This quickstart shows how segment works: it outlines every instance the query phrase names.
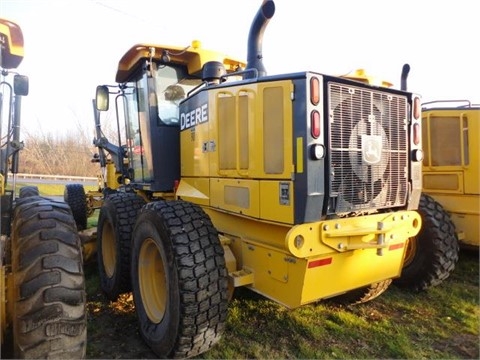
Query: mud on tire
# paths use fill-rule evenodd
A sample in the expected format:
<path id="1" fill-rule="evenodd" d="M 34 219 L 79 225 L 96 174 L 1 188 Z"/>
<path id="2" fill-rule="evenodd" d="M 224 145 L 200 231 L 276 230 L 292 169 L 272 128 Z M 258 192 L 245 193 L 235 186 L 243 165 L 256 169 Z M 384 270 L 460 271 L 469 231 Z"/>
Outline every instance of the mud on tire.
<path id="1" fill-rule="evenodd" d="M 208 350 L 219 341 L 223 332 L 227 315 L 228 297 L 228 284 L 224 253 L 217 232 L 210 219 L 201 208 L 191 203 L 180 201 L 160 201 L 147 204 L 140 213 L 133 234 L 132 261 L 132 284 L 134 301 L 141 335 L 154 352 L 161 358 L 190 358 Z"/>
<path id="2" fill-rule="evenodd" d="M 12 266 L 14 287 L 13 304 L 13 349 L 15 358 L 42 358 L 77 359 L 86 357 L 86 297 L 81 246 L 71 211 L 67 205 L 37 196 L 28 196 L 18 200 L 14 213 L 12 240 Z"/>
<path id="3" fill-rule="evenodd" d="M 459 258 L 459 243 L 454 224 L 449 215 L 440 204 L 427 194 L 422 194 L 418 210 L 422 218 L 422 228 L 417 236 L 408 240 L 405 263 L 400 278 L 394 280 L 395 285 L 417 291 L 425 290 L 433 286 L 437 286 L 450 276 L 454 270 Z"/>

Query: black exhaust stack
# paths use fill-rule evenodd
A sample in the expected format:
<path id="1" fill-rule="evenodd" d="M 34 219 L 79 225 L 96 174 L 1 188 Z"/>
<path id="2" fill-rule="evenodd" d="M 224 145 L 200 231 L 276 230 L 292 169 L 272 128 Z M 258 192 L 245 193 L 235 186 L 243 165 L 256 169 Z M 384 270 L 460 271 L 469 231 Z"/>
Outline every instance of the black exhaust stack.
<path id="1" fill-rule="evenodd" d="M 410 65 L 408 64 L 404 64 L 402 68 L 401 79 L 401 90 L 403 91 L 407 91 L 407 81 L 408 75 L 410 71 Z"/>
<path id="2" fill-rule="evenodd" d="M 275 13 L 275 3 L 271 0 L 264 0 L 253 21 L 249 33 L 248 42 L 247 65 L 245 71 L 247 71 L 246 78 L 251 78 L 255 77 L 247 70 L 256 69 L 259 77 L 265 76 L 267 74 L 263 64 L 262 46 L 263 34 L 268 23 Z"/>

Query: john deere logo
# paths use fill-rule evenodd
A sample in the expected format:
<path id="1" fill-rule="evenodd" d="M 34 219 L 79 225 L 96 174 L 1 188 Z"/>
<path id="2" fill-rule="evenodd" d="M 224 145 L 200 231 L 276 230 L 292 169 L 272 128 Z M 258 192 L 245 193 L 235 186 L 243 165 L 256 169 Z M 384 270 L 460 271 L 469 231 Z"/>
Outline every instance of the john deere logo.
<path id="1" fill-rule="evenodd" d="M 382 150 L 382 136 L 376 135 L 368 135 L 362 134 L 362 156 L 363 162 L 369 165 L 377 164 L 381 162 Z"/>
<path id="2" fill-rule="evenodd" d="M 187 112 L 182 111 L 180 114 L 180 129 L 181 131 L 186 129 L 195 127 L 198 124 L 204 123 L 208 121 L 208 104 L 206 103 L 199 106 L 194 109 Z"/>

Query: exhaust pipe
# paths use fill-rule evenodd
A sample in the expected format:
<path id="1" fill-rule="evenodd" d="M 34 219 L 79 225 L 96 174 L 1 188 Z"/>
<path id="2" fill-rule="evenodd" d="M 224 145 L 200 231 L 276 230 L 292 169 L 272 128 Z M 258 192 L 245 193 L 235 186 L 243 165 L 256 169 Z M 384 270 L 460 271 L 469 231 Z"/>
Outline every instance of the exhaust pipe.
<path id="1" fill-rule="evenodd" d="M 408 64 L 404 64 L 402 68 L 401 79 L 401 90 L 403 91 L 407 91 L 407 81 L 408 75 L 410 71 L 410 65 Z"/>
<path id="2" fill-rule="evenodd" d="M 255 77 L 247 70 L 256 69 L 259 77 L 265 76 L 267 74 L 263 64 L 262 46 L 263 34 L 268 23 L 275 13 L 275 3 L 271 0 L 264 0 L 255 17 L 250 28 L 248 40 L 247 65 L 245 71 L 247 71 L 246 78 L 251 78 Z"/>

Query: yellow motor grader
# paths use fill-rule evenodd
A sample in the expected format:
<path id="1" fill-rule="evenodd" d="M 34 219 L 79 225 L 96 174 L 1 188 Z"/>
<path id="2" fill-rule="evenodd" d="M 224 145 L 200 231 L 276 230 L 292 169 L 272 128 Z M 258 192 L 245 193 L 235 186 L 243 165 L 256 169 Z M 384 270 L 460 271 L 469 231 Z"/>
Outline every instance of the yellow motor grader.
<path id="1" fill-rule="evenodd" d="M 101 287 L 108 298 L 114 301 L 122 293 L 132 291 L 141 335 L 158 356 L 172 358 L 196 356 L 210 349 L 220 338 L 225 326 L 228 304 L 236 287 L 246 287 L 290 309 L 329 298 L 348 303 L 359 303 L 374 299 L 386 290 L 393 280 L 401 276 L 409 240 L 420 232 L 422 220 L 417 210 L 422 190 L 421 96 L 403 90 L 313 71 L 268 75 L 263 63 L 262 46 L 263 34 L 275 11 L 274 1 L 264 0 L 257 12 L 249 30 L 246 62 L 203 48 L 198 40 L 185 47 L 138 43 L 130 48 L 119 61 L 115 85 L 98 85 L 95 100 L 96 145 L 99 151 L 95 158 L 103 171 L 102 198 L 97 230 L 97 256 Z M 110 109 L 115 112 L 119 131 L 116 139 L 107 139 L 101 130 L 101 113 Z"/>
<path id="2" fill-rule="evenodd" d="M 24 57 L 24 46 L 22 29 L 15 23 L 5 19 L 0 19 L 0 189 L 0 336 L 2 357 L 17 358 L 40 358 L 77 359 L 86 357 L 86 297 L 81 244 L 73 215 L 67 204 L 39 196 L 38 187 L 28 186 L 20 188 L 17 197 L 15 176 L 18 172 L 18 155 L 24 144 L 20 141 L 20 121 L 21 99 L 28 94 L 28 78 L 15 72 Z M 6 185 L 8 178 L 13 178 L 13 186 Z"/>
<path id="3" fill-rule="evenodd" d="M 423 171 L 423 184 L 424 192 L 441 205 L 449 215 L 455 225 L 460 247 L 466 249 L 478 250 L 480 243 L 480 229 L 479 225 L 480 213 L 480 191 L 479 144 L 480 104 L 473 104 L 468 100 L 441 100 L 423 103 L 423 133 L 425 148 L 425 157 Z"/>

